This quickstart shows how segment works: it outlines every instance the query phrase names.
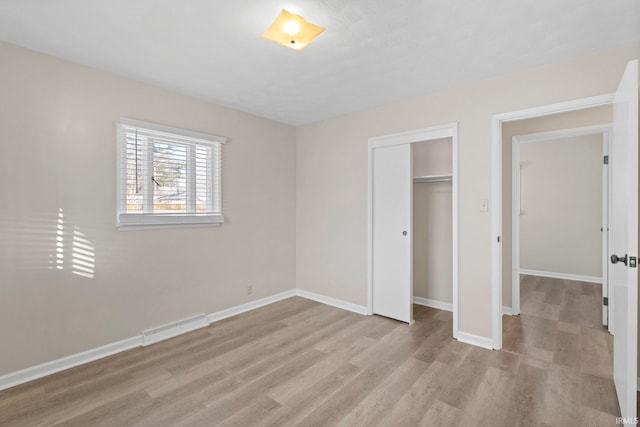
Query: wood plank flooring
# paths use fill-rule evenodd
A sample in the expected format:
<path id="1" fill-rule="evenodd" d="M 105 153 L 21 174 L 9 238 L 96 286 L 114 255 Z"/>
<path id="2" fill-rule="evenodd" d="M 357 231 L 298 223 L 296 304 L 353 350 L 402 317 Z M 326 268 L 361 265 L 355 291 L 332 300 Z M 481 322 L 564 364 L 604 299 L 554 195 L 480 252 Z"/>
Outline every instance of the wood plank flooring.
<path id="1" fill-rule="evenodd" d="M 410 326 L 379 316 L 365 317 L 300 298 L 291 298 L 214 324 L 206 328 L 148 347 L 135 349 L 0 392 L 0 426 L 264 426 L 521 426 L 614 425 L 618 411 L 611 375 L 611 339 L 591 317 L 574 311 L 589 305 L 594 285 L 572 284 L 563 292 L 538 280 L 526 279 L 523 285 L 523 310 L 537 305 L 545 315 L 523 314 L 518 317 L 505 316 L 505 351 L 490 351 L 452 340 L 452 314 L 415 305 L 416 324 Z M 559 309 L 541 304 L 558 305 Z"/>
<path id="2" fill-rule="evenodd" d="M 601 310 L 602 293 L 600 285 L 582 282 L 522 275 L 521 280 L 521 314 L 517 316 L 503 316 L 503 351 L 520 355 L 524 359 L 534 360 L 540 370 L 538 379 L 547 377 L 543 388 L 540 392 L 530 394 L 530 407 L 542 407 L 546 415 L 546 423 L 552 425 L 589 425 L 600 426 L 615 425 L 615 416 L 620 416 L 613 380 L 613 338 L 602 325 Z"/>

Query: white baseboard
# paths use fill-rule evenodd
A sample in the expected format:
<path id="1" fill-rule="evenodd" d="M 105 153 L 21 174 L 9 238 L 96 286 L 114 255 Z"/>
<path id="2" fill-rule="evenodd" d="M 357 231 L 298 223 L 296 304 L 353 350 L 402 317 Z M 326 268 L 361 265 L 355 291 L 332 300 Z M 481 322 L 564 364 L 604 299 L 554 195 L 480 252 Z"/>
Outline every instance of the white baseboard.
<path id="1" fill-rule="evenodd" d="M 602 277 L 578 275 L 545 271 L 525 269 L 520 269 L 519 272 L 521 274 L 544 277 L 570 280 L 586 282 L 591 283 L 602 284 Z"/>
<path id="2" fill-rule="evenodd" d="M 146 346 L 190 332 L 204 327 L 209 326 L 210 322 L 205 314 L 200 314 L 179 321 L 173 322 L 153 328 L 145 330 L 141 333 L 142 339 L 142 346 Z"/>
<path id="3" fill-rule="evenodd" d="M 426 298 L 414 296 L 413 299 L 413 303 L 419 305 L 437 309 L 451 312 L 453 311 L 452 304 L 450 303 L 443 302 Z"/>
<path id="4" fill-rule="evenodd" d="M 0 390 L 6 389 L 93 361 L 143 345 L 143 332 L 141 334 L 121 341 L 109 344 L 38 365 L 0 376 Z M 220 311 L 207 315 L 206 319 L 190 325 L 180 325 L 176 328 L 170 328 L 168 332 L 163 332 L 155 339 L 147 342 L 151 344 L 161 340 L 180 335 L 203 326 L 203 322 L 210 323 L 297 295 L 295 289 L 285 292 Z"/>
<path id="5" fill-rule="evenodd" d="M 127 350 L 138 347 L 142 344 L 142 335 L 131 338 L 92 349 L 72 355 L 24 369 L 0 376 L 0 391 L 15 386 L 40 378 L 87 363 Z"/>
<path id="6" fill-rule="evenodd" d="M 271 296 L 267 297 L 227 309 L 212 313 L 207 316 L 209 323 L 213 323 L 220 320 L 246 312 L 267 305 L 292 297 L 296 295 L 296 289 L 287 291 Z"/>
<path id="7" fill-rule="evenodd" d="M 511 307 L 503 306 L 502 310 L 502 314 L 504 315 L 508 315 L 512 316 L 514 315 Z"/>
<path id="8" fill-rule="evenodd" d="M 306 290 L 297 289 L 295 292 L 297 296 L 315 301 L 359 314 L 364 315 L 368 315 L 368 308 L 366 307 L 351 303 L 341 300 L 314 293 Z"/>
<path id="9" fill-rule="evenodd" d="M 109 344 L 72 355 L 7 374 L 0 375 L 0 391 L 12 387 L 93 361 L 143 345 L 147 345 L 186 333 L 205 326 L 211 323 L 267 305 L 295 296 L 298 296 L 360 314 L 367 315 L 367 307 L 361 306 L 333 298 L 302 290 L 291 290 L 209 314 L 205 316 L 198 316 L 197 321 L 184 323 L 180 322 L 165 325 L 153 330 L 162 330 L 152 338 L 143 339 L 151 330 L 147 330 L 139 335 L 117 342 Z"/>
<path id="10" fill-rule="evenodd" d="M 458 341 L 488 349 L 493 350 L 494 348 L 492 339 L 460 331 L 458 331 L 457 337 Z"/>

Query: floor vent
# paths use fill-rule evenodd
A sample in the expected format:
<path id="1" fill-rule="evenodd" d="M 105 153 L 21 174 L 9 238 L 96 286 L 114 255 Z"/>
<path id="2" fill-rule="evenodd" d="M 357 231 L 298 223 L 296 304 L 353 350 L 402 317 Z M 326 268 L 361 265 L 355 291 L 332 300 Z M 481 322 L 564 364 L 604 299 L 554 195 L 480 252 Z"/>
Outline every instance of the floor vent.
<path id="1" fill-rule="evenodd" d="M 174 337 L 181 334 L 201 328 L 209 325 L 206 314 L 200 314 L 191 317 L 154 328 L 146 330 L 142 332 L 142 345 L 147 346 L 166 339 Z"/>

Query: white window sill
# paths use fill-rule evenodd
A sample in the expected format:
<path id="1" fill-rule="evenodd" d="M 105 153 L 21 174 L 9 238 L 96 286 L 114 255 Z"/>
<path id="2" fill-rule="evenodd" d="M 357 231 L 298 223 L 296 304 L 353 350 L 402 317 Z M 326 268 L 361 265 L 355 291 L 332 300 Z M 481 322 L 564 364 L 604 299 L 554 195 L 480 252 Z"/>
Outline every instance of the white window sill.
<path id="1" fill-rule="evenodd" d="M 123 231 L 130 230 L 158 229 L 175 228 L 187 228 L 207 226 L 218 226 L 224 223 L 224 218 L 222 215 L 202 214 L 119 214 L 116 225 L 118 229 Z"/>

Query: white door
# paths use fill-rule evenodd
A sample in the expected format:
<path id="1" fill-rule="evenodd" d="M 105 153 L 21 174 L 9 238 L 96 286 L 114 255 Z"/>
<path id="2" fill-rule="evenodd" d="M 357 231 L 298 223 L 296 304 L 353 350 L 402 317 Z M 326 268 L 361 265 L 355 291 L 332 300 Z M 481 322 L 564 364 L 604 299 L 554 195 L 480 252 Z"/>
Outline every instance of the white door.
<path id="1" fill-rule="evenodd" d="M 636 418 L 637 358 L 637 325 L 638 297 L 637 286 L 638 282 L 637 269 L 638 243 L 638 94 L 639 84 L 638 61 L 634 60 L 628 64 L 615 96 L 614 103 L 614 123 L 610 152 L 611 182 L 610 249 L 612 280 L 612 286 L 614 304 L 612 308 L 615 328 L 614 335 L 614 381 L 623 418 Z"/>
<path id="2" fill-rule="evenodd" d="M 410 323 L 412 319 L 412 181 L 411 144 L 403 144 L 373 149 L 373 197 L 372 201 L 373 215 L 373 261 L 372 270 L 373 292 L 373 313 Z"/>
<path id="3" fill-rule="evenodd" d="M 610 199 L 609 195 L 610 189 L 609 185 L 610 181 L 609 175 L 610 169 L 608 165 L 609 151 L 609 142 L 610 132 L 603 132 L 603 158 L 608 160 L 604 162 L 602 170 L 603 171 L 602 190 L 602 227 L 601 231 L 602 241 L 602 295 L 603 299 L 602 304 L 602 319 L 603 325 L 607 327 L 612 334 L 612 329 L 608 326 L 612 324 L 609 320 L 609 265 L 609 207 Z"/>

